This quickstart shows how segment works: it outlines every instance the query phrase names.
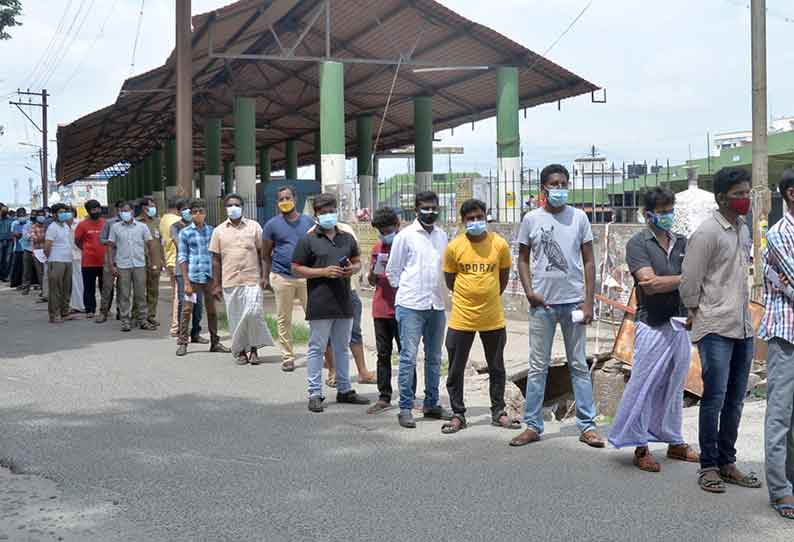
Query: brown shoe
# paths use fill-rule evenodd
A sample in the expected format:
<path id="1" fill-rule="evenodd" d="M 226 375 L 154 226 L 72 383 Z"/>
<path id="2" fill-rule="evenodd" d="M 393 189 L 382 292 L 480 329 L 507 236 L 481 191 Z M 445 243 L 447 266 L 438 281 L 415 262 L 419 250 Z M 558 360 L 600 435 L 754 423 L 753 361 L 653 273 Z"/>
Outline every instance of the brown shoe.
<path id="1" fill-rule="evenodd" d="M 580 435 L 579 441 L 584 443 L 591 447 L 596 448 L 604 448 L 605 444 L 604 440 L 599 436 L 595 429 L 589 429 Z"/>
<path id="2" fill-rule="evenodd" d="M 670 444 L 668 448 L 667 453 L 667 457 L 674 460 L 689 462 L 698 463 L 700 459 L 699 453 L 694 450 L 687 444 L 682 444 L 674 445 Z"/>
<path id="3" fill-rule="evenodd" d="M 231 353 L 230 349 L 225 346 L 219 342 L 218 343 L 212 344 L 209 350 L 210 352 L 215 353 Z"/>
<path id="4" fill-rule="evenodd" d="M 295 365 L 294 361 L 290 360 L 291 361 L 283 361 L 281 365 L 281 368 L 283 372 L 293 372 L 295 369 Z"/>
<path id="5" fill-rule="evenodd" d="M 660 466 L 647 447 L 638 447 L 635 451 L 633 463 L 641 470 L 648 472 L 660 472 Z"/>
<path id="6" fill-rule="evenodd" d="M 541 440 L 541 436 L 535 430 L 527 428 L 521 434 L 514 438 L 510 441 L 509 445 L 515 447 L 527 445 L 527 444 L 539 441 Z"/>

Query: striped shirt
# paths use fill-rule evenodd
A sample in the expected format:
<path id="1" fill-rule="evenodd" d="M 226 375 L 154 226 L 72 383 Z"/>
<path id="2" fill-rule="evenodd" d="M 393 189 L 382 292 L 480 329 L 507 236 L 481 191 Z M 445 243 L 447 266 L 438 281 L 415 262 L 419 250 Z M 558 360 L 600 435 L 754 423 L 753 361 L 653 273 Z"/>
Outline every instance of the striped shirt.
<path id="1" fill-rule="evenodd" d="M 209 283 L 212 278 L 212 257 L 209 251 L 209 246 L 214 228 L 206 223 L 200 230 L 193 222 L 181 230 L 179 235 L 177 264 L 187 263 L 189 281 L 203 285 Z"/>
<path id="2" fill-rule="evenodd" d="M 765 292 L 764 297 L 765 310 L 759 332 L 759 337 L 764 340 L 779 338 L 788 342 L 794 344 L 794 300 L 790 299 L 784 292 L 773 286 L 767 277 L 767 273 L 778 275 L 784 275 L 790 284 L 794 286 L 794 218 L 790 213 L 786 212 L 783 217 L 773 226 L 769 230 L 767 234 L 766 248 L 763 255 L 764 281 Z"/>

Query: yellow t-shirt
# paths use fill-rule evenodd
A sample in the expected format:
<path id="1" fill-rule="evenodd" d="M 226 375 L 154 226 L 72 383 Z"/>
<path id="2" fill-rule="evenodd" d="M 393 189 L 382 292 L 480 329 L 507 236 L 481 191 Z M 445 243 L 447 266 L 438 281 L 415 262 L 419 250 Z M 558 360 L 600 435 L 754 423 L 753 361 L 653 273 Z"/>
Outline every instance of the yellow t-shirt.
<path id="1" fill-rule="evenodd" d="M 177 248 L 172 242 L 170 230 L 172 225 L 179 221 L 180 217 L 175 214 L 165 213 L 160 220 L 160 233 L 161 239 L 164 245 L 164 249 L 166 260 L 166 267 L 176 267 Z"/>
<path id="2" fill-rule="evenodd" d="M 461 331 L 489 331 L 502 328 L 506 326 L 503 306 L 500 293 L 500 271 L 511 267 L 511 253 L 508 243 L 499 235 L 489 232 L 485 240 L 478 242 L 471 242 L 465 234 L 460 235 L 448 244 L 444 255 L 443 272 L 456 274 L 449 328 Z"/>

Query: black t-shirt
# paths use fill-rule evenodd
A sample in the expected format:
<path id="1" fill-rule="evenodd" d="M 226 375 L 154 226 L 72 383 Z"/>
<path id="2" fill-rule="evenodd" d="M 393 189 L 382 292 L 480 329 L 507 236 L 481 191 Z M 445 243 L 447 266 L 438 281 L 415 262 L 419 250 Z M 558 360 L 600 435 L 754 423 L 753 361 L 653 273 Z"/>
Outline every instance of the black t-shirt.
<path id="1" fill-rule="evenodd" d="M 346 257 L 351 259 L 360 255 L 358 246 L 353 236 L 337 229 L 336 234 L 331 241 L 319 227 L 313 232 L 309 233 L 298 241 L 293 254 L 292 261 L 297 264 L 312 268 L 322 268 L 332 265 L 339 265 L 339 260 Z M 306 320 L 341 319 L 353 318 L 353 311 L 350 278 L 345 278 L 332 279 L 323 277 L 307 279 L 308 296 L 306 314 Z"/>
<path id="2" fill-rule="evenodd" d="M 630 272 L 636 277 L 636 273 L 640 268 L 651 267 L 657 276 L 672 276 L 681 274 L 681 268 L 686 250 L 686 237 L 675 235 L 671 241 L 672 249 L 668 255 L 658 242 L 651 230 L 646 228 L 632 237 L 626 247 L 626 258 Z M 687 312 L 681 301 L 678 289 L 668 293 L 649 295 L 638 285 L 636 289 L 637 295 L 637 311 L 635 319 L 651 326 L 659 326 L 668 322 L 671 317 L 678 316 L 686 316 Z"/>

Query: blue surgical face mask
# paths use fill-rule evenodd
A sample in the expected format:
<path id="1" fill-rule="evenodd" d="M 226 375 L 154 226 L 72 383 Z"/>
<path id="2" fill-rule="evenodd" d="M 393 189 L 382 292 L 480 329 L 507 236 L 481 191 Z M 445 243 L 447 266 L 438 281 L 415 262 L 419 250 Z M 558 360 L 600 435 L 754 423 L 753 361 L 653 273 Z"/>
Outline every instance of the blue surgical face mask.
<path id="1" fill-rule="evenodd" d="M 17 217 L 17 221 L 22 224 L 27 222 L 27 217 Z"/>
<path id="2" fill-rule="evenodd" d="M 487 223 L 483 219 L 478 221 L 471 221 L 466 223 L 466 232 L 471 235 L 478 236 L 486 232 L 487 228 Z"/>
<path id="3" fill-rule="evenodd" d="M 126 222 L 130 222 L 132 219 L 132 212 L 130 211 L 121 211 L 120 213 L 120 217 L 122 221 Z"/>
<path id="4" fill-rule="evenodd" d="M 147 207 L 147 215 L 151 218 L 152 218 L 156 217 L 157 211 L 156 207 Z"/>
<path id="5" fill-rule="evenodd" d="M 397 232 L 396 231 L 389 234 L 383 235 L 381 233 L 380 237 L 381 241 L 386 245 L 391 245 L 393 241 L 396 236 Z"/>
<path id="6" fill-rule="evenodd" d="M 328 213 L 317 216 L 319 225 L 322 229 L 329 230 L 333 228 L 337 225 L 338 221 L 338 217 L 337 213 Z"/>
<path id="7" fill-rule="evenodd" d="M 659 213 L 659 214 L 651 212 L 648 213 L 651 223 L 656 227 L 664 231 L 670 231 L 672 228 L 674 223 L 675 213 L 674 211 L 669 211 L 671 212 Z"/>
<path id="8" fill-rule="evenodd" d="M 67 212 L 61 211 L 62 212 L 58 212 L 58 220 L 61 222 L 65 222 L 71 219 L 72 219 L 72 214 L 71 212 Z"/>
<path id="9" fill-rule="evenodd" d="M 182 219 L 186 222 L 190 222 L 192 221 L 192 217 L 191 212 L 189 209 L 185 209 L 180 212 Z"/>
<path id="10" fill-rule="evenodd" d="M 242 208 L 236 205 L 232 205 L 226 207 L 227 216 L 233 220 L 239 220 L 242 216 Z"/>
<path id="11" fill-rule="evenodd" d="M 44 223 L 46 219 L 44 216 L 37 216 L 36 219 L 37 223 Z"/>
<path id="12" fill-rule="evenodd" d="M 547 200 L 550 206 L 556 208 L 562 207 L 567 204 L 568 200 L 569 193 L 568 189 L 549 189 L 548 192 Z"/>

